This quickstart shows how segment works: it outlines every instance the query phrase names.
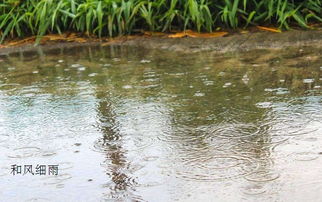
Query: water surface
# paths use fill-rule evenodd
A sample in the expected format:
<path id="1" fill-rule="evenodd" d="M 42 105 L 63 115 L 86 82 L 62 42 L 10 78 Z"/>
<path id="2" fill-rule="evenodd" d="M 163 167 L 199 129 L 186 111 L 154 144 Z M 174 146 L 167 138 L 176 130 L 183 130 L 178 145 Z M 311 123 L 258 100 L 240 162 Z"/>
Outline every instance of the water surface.
<path id="1" fill-rule="evenodd" d="M 117 46 L 113 47 L 86 47 L 19 53 L 0 58 L 0 201 L 287 201 L 319 201 L 322 196 L 322 65 L 321 50 L 310 47 L 293 48 L 281 51 L 263 50 L 240 53 L 214 54 L 205 52 L 188 54 Z M 59 176 L 13 175 L 9 172 L 13 165 L 59 164 Z"/>

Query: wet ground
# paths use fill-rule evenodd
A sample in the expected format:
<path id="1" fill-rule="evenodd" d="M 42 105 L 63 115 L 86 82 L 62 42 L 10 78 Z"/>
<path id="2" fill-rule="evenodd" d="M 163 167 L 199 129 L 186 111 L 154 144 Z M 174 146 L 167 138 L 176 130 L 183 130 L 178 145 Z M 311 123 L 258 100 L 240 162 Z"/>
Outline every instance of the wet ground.
<path id="1" fill-rule="evenodd" d="M 95 46 L 101 46 L 120 45 L 131 46 L 139 48 L 145 48 L 189 53 L 206 51 L 215 53 L 240 52 L 262 49 L 266 50 L 267 49 L 282 50 L 289 47 L 297 48 L 305 46 L 310 46 L 321 49 L 322 47 L 322 28 L 317 28 L 314 30 L 295 30 L 278 33 L 264 31 L 258 32 L 248 31 L 246 30 L 244 34 L 237 32 L 231 32 L 223 37 L 212 37 L 208 38 L 196 37 L 170 38 L 167 35 L 163 36 L 137 35 L 116 37 L 117 38 L 102 38 L 101 42 L 96 38 L 80 38 L 83 42 L 69 42 L 69 38 L 67 36 L 65 43 L 64 40 L 53 41 L 49 40 L 50 36 L 44 37 L 44 43 L 36 47 L 32 40 L 24 39 L 12 42 L 17 45 L 10 45 L 10 42 L 5 43 L 3 47 L 0 46 L 0 56 L 21 51 L 39 51 L 39 46 L 43 51 L 47 51 L 59 48 Z M 62 38 L 63 36 L 54 36 L 53 38 Z"/>
<path id="2" fill-rule="evenodd" d="M 0 201 L 304 201 L 320 201 L 322 194 L 322 49 L 315 47 L 296 47 L 279 50 L 257 50 L 240 53 L 215 54 L 211 52 L 183 53 L 121 46 L 64 48 L 44 51 L 40 48 L 35 52 L 22 52 L 0 57 Z M 59 165 L 59 175 L 11 175 L 11 167 L 15 165 Z"/>

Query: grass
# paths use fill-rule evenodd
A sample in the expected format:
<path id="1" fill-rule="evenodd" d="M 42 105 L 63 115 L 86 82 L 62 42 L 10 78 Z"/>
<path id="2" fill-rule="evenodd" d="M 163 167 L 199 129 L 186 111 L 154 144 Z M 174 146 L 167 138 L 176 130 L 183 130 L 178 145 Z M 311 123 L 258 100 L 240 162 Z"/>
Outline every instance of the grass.
<path id="1" fill-rule="evenodd" d="M 281 29 L 289 29 L 293 26 L 299 26 L 306 29 L 310 28 L 308 23 L 322 22 L 322 0 L 157 0 L 153 1 L 147 0 L 3 0 L 0 4 L 0 42 L 7 38 L 23 37 L 33 35 L 38 36 L 38 41 L 45 33 L 61 33 L 67 31 L 71 31 L 82 32 L 88 35 L 94 34 L 98 36 L 111 36 L 130 34 L 136 30 L 162 31 L 183 30 L 190 29 L 198 31 L 212 32 L 212 31 L 222 27 L 235 29 L 239 27 L 246 27 L 250 25 L 265 25 L 267 24 L 277 26 Z"/>

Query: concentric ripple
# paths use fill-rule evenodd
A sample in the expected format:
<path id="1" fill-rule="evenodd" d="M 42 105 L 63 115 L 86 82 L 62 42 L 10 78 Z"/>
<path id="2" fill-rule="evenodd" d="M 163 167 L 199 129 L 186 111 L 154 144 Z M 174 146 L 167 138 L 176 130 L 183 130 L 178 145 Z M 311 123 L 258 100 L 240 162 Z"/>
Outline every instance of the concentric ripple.
<path id="1" fill-rule="evenodd" d="M 58 50 L 31 52 L 0 56 L 0 140 L 1 165 L 0 170 L 1 201 L 39 201 L 43 200 L 64 201 L 82 200 L 87 201 L 225 201 L 286 201 L 284 197 L 305 196 L 297 200 L 308 201 L 306 195 L 320 201 L 321 184 L 319 180 L 322 163 L 322 110 L 321 49 L 307 47 L 283 50 L 258 50 L 251 52 L 219 54 L 212 52 L 189 53 L 173 52 L 113 45 L 96 47 L 88 46 Z M 58 176 L 20 175 L 11 176 L 11 165 L 25 164 L 59 165 Z M 183 41 L 195 47 L 194 40 L 188 39 Z"/>

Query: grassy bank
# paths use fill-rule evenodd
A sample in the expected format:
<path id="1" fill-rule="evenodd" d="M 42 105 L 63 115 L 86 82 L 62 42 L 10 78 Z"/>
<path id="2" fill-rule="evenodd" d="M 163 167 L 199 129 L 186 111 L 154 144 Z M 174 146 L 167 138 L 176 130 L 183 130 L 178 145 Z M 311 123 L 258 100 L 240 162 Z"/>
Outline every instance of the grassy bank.
<path id="1" fill-rule="evenodd" d="M 288 29 L 292 26 L 299 26 L 305 28 L 309 28 L 309 23 L 322 22 L 322 0 L 265 0 L 157 0 L 153 1 L 145 0 L 4 0 L 0 5 L 0 31 L 1 41 L 10 37 L 23 37 L 32 35 L 41 36 L 47 33 L 60 33 L 68 31 L 82 32 L 89 35 L 94 34 L 100 36 L 112 36 L 130 34 L 134 31 L 140 29 L 155 31 L 165 31 L 192 29 L 198 31 L 202 31 L 211 32 L 219 28 L 229 28 L 246 27 L 250 25 L 264 25 L 268 24 L 276 26 L 283 29 Z"/>

